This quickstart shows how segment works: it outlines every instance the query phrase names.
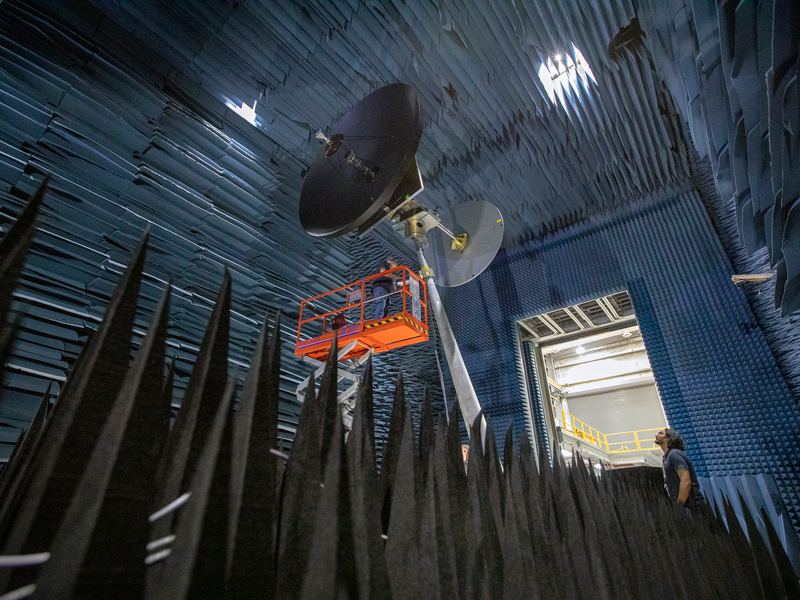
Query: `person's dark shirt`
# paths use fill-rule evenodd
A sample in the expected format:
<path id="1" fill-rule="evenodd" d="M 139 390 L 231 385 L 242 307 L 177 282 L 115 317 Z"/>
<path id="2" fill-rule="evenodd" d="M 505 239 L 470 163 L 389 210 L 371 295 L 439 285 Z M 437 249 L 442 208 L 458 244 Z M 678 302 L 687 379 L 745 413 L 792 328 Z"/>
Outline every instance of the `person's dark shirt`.
<path id="1" fill-rule="evenodd" d="M 687 470 L 690 474 L 691 484 L 689 495 L 684 505 L 687 508 L 692 509 L 696 499 L 701 493 L 699 489 L 699 485 L 695 470 L 691 462 L 684 452 L 676 448 L 672 448 L 662 457 L 662 461 L 665 484 L 668 494 L 673 500 L 677 500 L 679 496 L 680 484 L 679 469 Z"/>
<path id="2" fill-rule="evenodd" d="M 372 287 L 373 291 L 376 287 L 384 288 L 388 293 L 392 289 L 393 279 L 389 277 L 381 277 L 374 280 Z M 391 265 L 386 259 L 379 264 L 378 271 L 382 269 L 388 270 L 394 268 Z"/>

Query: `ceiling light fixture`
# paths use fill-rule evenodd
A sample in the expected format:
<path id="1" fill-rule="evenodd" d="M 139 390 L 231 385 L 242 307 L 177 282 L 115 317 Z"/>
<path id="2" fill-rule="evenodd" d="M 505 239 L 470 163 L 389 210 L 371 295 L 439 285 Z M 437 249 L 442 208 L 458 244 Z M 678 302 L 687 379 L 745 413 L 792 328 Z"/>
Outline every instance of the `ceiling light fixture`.
<path id="1" fill-rule="evenodd" d="M 632 332 L 628 331 L 627 331 L 622 334 L 623 339 L 624 338 L 629 338 L 632 336 Z"/>
<path id="2" fill-rule="evenodd" d="M 539 69 L 539 77 L 548 94 L 551 103 L 555 103 L 556 97 L 564 104 L 564 93 L 575 92 L 578 96 L 581 92 L 579 80 L 583 83 L 584 90 L 588 88 L 590 78 L 597 85 L 596 79 L 584 56 L 573 44 L 571 53 L 560 54 L 543 62 Z"/>
<path id="3" fill-rule="evenodd" d="M 231 107 L 234 111 L 250 123 L 250 124 L 255 125 L 256 123 L 256 114 L 255 110 L 257 102 L 258 101 L 254 101 L 252 108 L 247 106 L 243 101 L 241 107 Z"/>
<path id="4" fill-rule="evenodd" d="M 586 349 L 582 346 L 578 346 L 576 349 L 576 353 L 578 354 L 582 354 L 586 352 Z"/>

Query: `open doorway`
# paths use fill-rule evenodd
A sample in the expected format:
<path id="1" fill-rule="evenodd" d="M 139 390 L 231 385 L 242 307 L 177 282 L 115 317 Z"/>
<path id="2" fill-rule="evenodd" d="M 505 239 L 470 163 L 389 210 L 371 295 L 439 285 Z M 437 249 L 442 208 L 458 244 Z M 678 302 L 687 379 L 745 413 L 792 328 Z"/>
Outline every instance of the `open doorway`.
<path id="1" fill-rule="evenodd" d="M 661 466 L 661 451 L 653 441 L 656 432 L 668 425 L 639 327 L 627 292 L 621 292 L 587 302 L 534 316 L 519 322 L 521 342 L 527 346 L 529 398 L 531 403 L 539 402 L 538 410 L 530 410 L 532 422 L 531 427 L 538 437 L 546 436 L 548 440 L 536 440 L 539 449 L 550 448 L 555 440 L 565 457 L 570 457 L 574 451 L 612 467 L 652 465 Z"/>

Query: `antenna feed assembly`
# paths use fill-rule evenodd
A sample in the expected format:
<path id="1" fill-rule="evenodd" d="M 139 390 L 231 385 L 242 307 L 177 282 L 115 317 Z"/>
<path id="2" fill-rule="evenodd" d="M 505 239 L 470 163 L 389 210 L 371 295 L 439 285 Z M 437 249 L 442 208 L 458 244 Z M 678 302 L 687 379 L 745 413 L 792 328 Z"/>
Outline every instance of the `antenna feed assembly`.
<path id="1" fill-rule="evenodd" d="M 428 232 L 434 229 L 438 229 L 446 236 L 450 238 L 450 249 L 454 252 L 463 253 L 470 241 L 470 234 L 464 231 L 456 235 L 443 223 L 441 218 L 435 210 L 429 209 L 417 200 L 411 200 L 394 213 L 391 219 L 393 229 L 404 236 L 408 240 L 413 243 L 416 249 L 424 248 L 428 246 L 427 236 Z"/>
<path id="2" fill-rule="evenodd" d="M 413 244 L 417 250 L 428 246 L 427 235 L 429 231 L 440 226 L 441 220 L 436 212 L 429 209 L 416 200 L 412 199 L 399 209 L 391 218 L 392 228 Z"/>

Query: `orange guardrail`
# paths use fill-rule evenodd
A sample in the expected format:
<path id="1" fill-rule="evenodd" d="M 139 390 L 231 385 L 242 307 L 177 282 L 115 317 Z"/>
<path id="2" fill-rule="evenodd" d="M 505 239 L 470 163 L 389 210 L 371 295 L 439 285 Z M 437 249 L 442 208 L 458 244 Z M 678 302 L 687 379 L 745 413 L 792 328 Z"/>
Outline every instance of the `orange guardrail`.
<path id="1" fill-rule="evenodd" d="M 340 350 L 354 340 L 358 343 L 342 360 L 363 355 L 371 349 L 377 353 L 428 340 L 427 297 L 425 282 L 407 267 L 397 266 L 301 302 L 297 333 L 295 354 L 322 360 L 326 358 L 334 337 L 338 336 Z M 387 306 L 391 307 L 399 294 L 402 300 L 401 310 L 390 311 L 386 317 L 377 319 L 371 317 L 376 298 L 367 298 L 371 293 L 371 282 L 391 274 L 397 275 L 398 290 L 388 293 Z M 342 303 L 339 308 L 328 310 L 332 304 Z"/>
<path id="2" fill-rule="evenodd" d="M 660 431 L 664 427 L 607 434 L 603 433 L 574 416 L 553 404 L 554 414 L 562 429 L 593 444 L 609 453 L 620 453 L 654 449 L 660 448 L 654 442 L 655 432 Z M 649 439 L 643 434 L 650 434 Z"/>

